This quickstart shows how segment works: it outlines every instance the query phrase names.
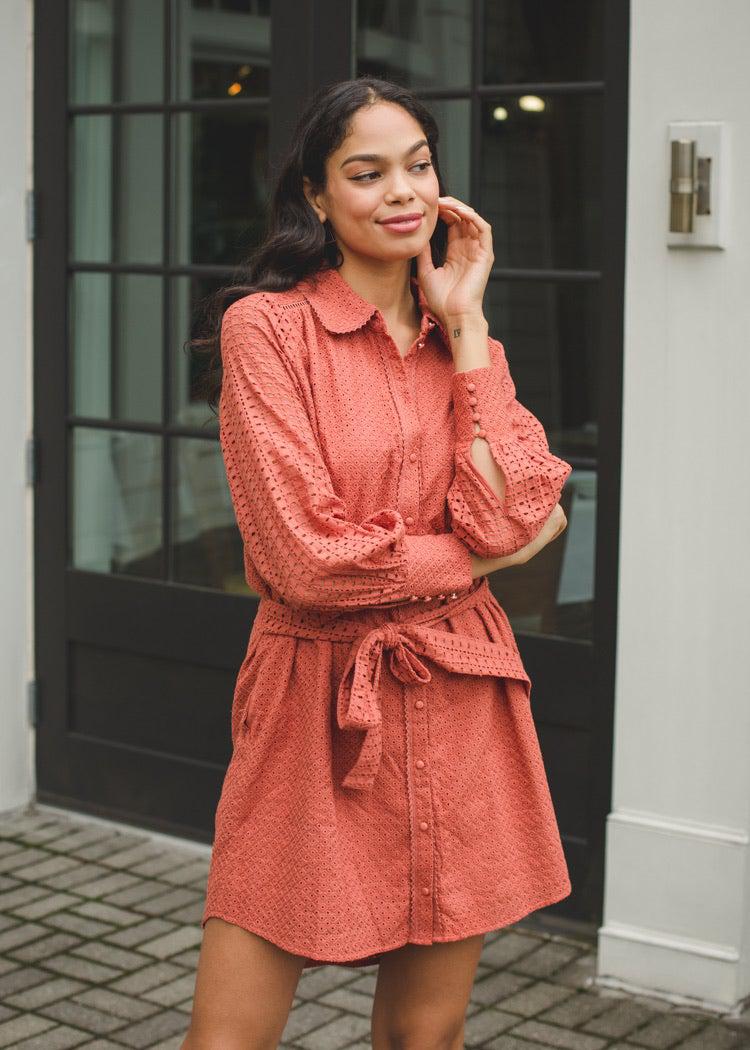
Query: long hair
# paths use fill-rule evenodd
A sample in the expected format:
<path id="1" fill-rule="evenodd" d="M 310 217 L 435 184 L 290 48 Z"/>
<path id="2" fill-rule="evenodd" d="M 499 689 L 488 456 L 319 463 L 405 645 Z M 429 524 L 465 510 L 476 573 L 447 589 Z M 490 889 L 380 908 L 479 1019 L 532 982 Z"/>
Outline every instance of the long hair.
<path id="1" fill-rule="evenodd" d="M 304 195 L 303 176 L 307 176 L 317 193 L 326 187 L 326 159 L 340 146 L 350 129 L 352 119 L 358 110 L 381 100 L 401 105 L 419 123 L 428 142 L 441 196 L 446 193 L 438 162 L 437 145 L 439 134 L 437 124 L 427 108 L 409 89 L 390 81 L 365 75 L 322 87 L 310 98 L 299 119 L 272 190 L 266 231 L 261 242 L 235 271 L 232 283 L 217 290 L 204 301 L 208 334 L 188 340 L 184 346 L 201 360 L 207 359 L 194 390 L 215 412 L 219 402 L 222 375 L 220 341 L 221 323 L 224 312 L 232 302 L 255 291 L 284 291 L 311 273 L 327 267 L 338 268 L 343 261 L 329 221 L 322 223 Z M 448 227 L 439 217 L 430 244 L 433 263 L 438 267 L 444 263 Z M 410 274 L 416 276 L 416 259 L 411 259 Z"/>

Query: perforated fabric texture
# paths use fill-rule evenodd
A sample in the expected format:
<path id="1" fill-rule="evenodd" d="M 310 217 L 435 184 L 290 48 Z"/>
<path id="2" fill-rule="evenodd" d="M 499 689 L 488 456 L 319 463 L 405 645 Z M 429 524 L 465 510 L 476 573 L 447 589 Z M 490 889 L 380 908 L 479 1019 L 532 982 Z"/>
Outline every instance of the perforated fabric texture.
<path id="1" fill-rule="evenodd" d="M 219 802 L 203 922 L 214 915 L 259 934 L 313 964 L 367 965 L 401 944 L 454 940 L 503 926 L 570 894 L 571 887 L 530 706 L 530 686 L 509 622 L 484 578 L 472 580 L 470 550 L 485 557 L 513 553 L 535 537 L 551 513 L 572 467 L 550 452 L 542 423 L 516 399 L 503 345 L 489 336 L 491 365 L 457 373 L 442 324 L 431 312 L 415 278 L 411 286 L 422 315 L 420 335 L 403 358 L 377 309 L 358 295 L 336 270 L 325 270 L 284 292 L 256 292 L 233 303 L 224 314 L 221 343 L 224 374 L 219 410 L 222 454 L 244 549 L 247 581 L 262 596 L 236 683 L 231 720 L 233 751 Z M 470 458 L 474 437 L 485 438 L 507 481 L 501 502 Z"/>

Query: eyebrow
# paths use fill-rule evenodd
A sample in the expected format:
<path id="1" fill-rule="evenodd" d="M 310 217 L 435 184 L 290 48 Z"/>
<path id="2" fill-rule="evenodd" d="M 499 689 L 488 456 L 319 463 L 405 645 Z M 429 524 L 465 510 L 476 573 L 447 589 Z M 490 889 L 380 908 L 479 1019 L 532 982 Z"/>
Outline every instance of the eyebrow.
<path id="1" fill-rule="evenodd" d="M 344 167 L 345 165 L 354 161 L 369 161 L 376 162 L 385 159 L 382 155 L 371 153 L 369 154 L 359 154 L 353 155 L 347 158 L 341 163 L 340 167 Z M 404 153 L 404 158 L 415 152 L 421 147 L 429 144 L 427 140 L 423 138 L 415 143 Z"/>

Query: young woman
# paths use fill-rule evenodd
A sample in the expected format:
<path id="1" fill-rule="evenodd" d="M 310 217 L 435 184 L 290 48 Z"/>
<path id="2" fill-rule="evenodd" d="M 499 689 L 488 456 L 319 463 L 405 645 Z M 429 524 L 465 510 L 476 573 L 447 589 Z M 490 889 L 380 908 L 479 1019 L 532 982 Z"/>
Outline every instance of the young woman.
<path id="1" fill-rule="evenodd" d="M 216 343 L 221 355 L 220 438 L 250 586 L 262 596 L 234 693 L 231 760 L 219 802 L 192 1019 L 184 1050 L 264 1050 L 278 1045 L 303 967 L 379 963 L 372 1019 L 373 1050 L 397 1047 L 450 1050 L 463 1047 L 464 1017 L 485 934 L 568 895 L 571 888 L 530 709 L 530 686 L 507 617 L 488 587 L 488 573 L 529 560 L 567 526 L 557 498 L 572 467 L 551 453 L 541 423 L 517 400 L 502 344 L 489 335 L 482 302 L 494 257 L 490 226 L 474 209 L 444 192 L 437 157 L 438 130 L 428 111 L 407 89 L 364 76 L 320 90 L 303 113 L 275 188 L 268 237 L 246 268 L 247 281 L 223 292 Z"/>

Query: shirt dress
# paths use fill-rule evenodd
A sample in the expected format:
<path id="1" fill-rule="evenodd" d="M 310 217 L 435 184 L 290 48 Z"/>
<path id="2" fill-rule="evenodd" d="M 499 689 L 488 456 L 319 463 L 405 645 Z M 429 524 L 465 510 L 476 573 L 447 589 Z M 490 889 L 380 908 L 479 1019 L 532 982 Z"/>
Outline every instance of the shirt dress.
<path id="1" fill-rule="evenodd" d="M 369 965 L 399 945 L 452 941 L 500 928 L 571 893 L 570 881 L 530 706 L 531 687 L 508 619 L 483 576 L 473 581 L 470 552 L 486 557 L 509 555 L 537 535 L 557 502 L 572 466 L 550 452 L 541 422 L 517 400 L 502 343 L 488 335 L 491 365 L 456 373 L 447 334 L 414 277 L 409 281 L 421 314 L 421 330 L 404 357 L 391 339 L 380 311 L 354 291 L 337 269 L 325 267 L 287 290 L 254 292 L 229 305 L 220 329 L 223 381 L 219 407 L 220 441 L 235 514 L 243 540 L 246 581 L 261 597 L 235 687 L 231 717 L 233 749 L 219 800 L 202 923 L 216 915 L 306 959 L 303 965 Z M 476 435 L 486 439 L 507 484 L 502 502 L 476 467 L 469 452 Z"/>

